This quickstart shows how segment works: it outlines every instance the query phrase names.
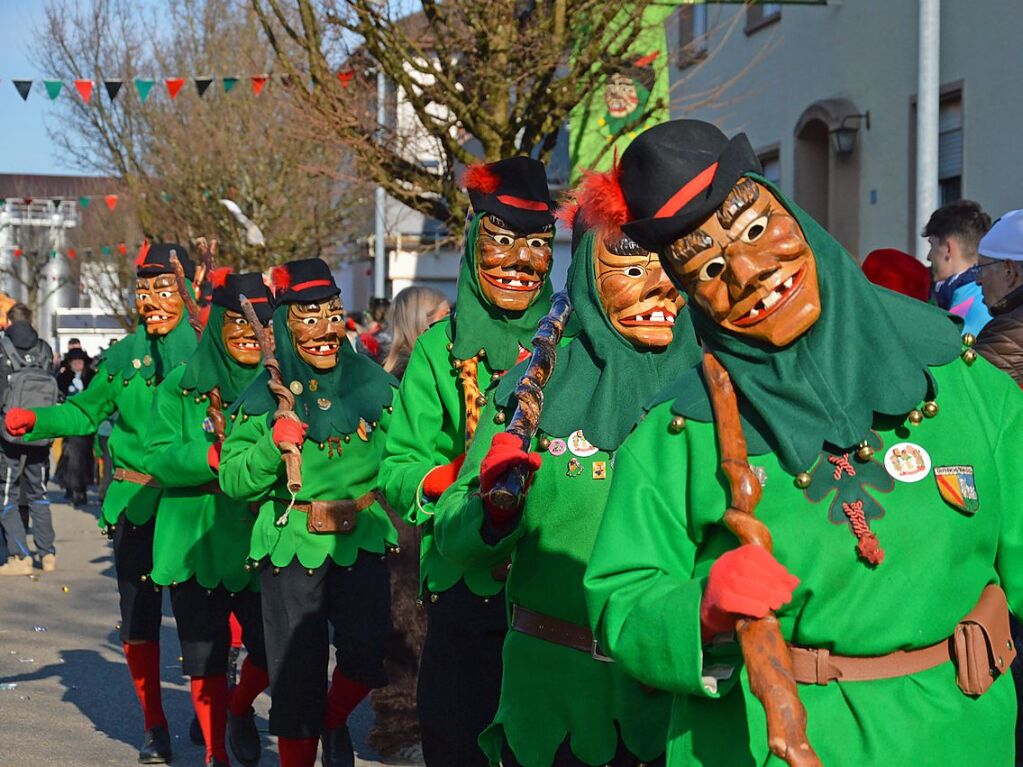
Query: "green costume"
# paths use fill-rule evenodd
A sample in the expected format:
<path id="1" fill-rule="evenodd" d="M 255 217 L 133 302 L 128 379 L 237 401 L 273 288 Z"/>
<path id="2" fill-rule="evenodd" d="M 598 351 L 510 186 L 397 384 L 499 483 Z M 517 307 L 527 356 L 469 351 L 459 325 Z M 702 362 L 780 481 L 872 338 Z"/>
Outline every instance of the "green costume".
<path id="1" fill-rule="evenodd" d="M 155 531 L 153 581 L 160 585 L 180 584 L 194 576 L 200 585 L 211 590 L 222 584 L 232 593 L 258 584 L 256 577 L 246 566 L 254 518 L 247 503 L 230 498 L 219 492 L 211 492 L 210 484 L 216 485 L 217 476 L 208 463 L 208 450 L 217 437 L 207 412 L 210 391 L 218 386 L 225 409 L 262 368 L 241 365 L 232 359 L 223 342 L 221 332 L 225 308 L 213 304 L 200 345 L 186 365 L 176 369 L 158 388 L 148 429 L 146 466 L 164 489 Z M 227 430 L 235 423 L 225 417 Z"/>
<path id="2" fill-rule="evenodd" d="M 957 326 L 948 316 L 921 303 L 871 286 L 836 242 L 808 216 L 770 187 L 796 218 L 817 260 L 821 299 L 821 317 L 804 335 L 782 350 L 756 346 L 726 333 L 698 311 L 693 312 L 698 334 L 729 371 L 738 391 L 752 467 L 764 488 L 756 513 L 772 532 L 775 558 L 801 580 L 790 602 L 777 611 L 785 641 L 797 646 L 826 649 L 837 655 L 872 656 L 922 647 L 947 639 L 989 583 L 1001 583 L 1014 613 L 1023 608 L 1023 521 L 1014 509 L 1023 487 L 1023 456 L 1018 436 L 1023 425 L 1023 396 L 1010 379 L 979 359 L 972 367 L 958 359 Z M 729 500 L 708 399 L 699 374 L 682 375 L 618 451 L 616 478 L 585 578 L 591 623 L 610 655 L 645 684 L 675 693 L 668 743 L 668 765 L 781 765 L 768 751 L 763 707 L 753 696 L 735 643 L 701 643 L 700 607 L 709 567 L 737 541 L 720 521 Z M 958 690 L 951 662 L 918 673 L 884 680 L 800 685 L 799 694 L 808 714 L 808 738 L 825 765 L 1012 764 L 1015 694 L 1008 674 L 977 699 Z M 885 557 L 873 564 L 860 554 L 866 532 L 873 534 Z M 909 412 L 936 398 L 940 411 L 926 407 L 927 418 Z M 948 478 L 959 487 L 958 501 L 940 488 Z M 855 455 L 861 441 L 875 448 L 873 457 Z M 792 480 L 796 472 L 813 472 L 798 484 Z"/>
<path id="3" fill-rule="evenodd" d="M 184 316 L 171 332 L 164 336 L 149 336 L 141 319 L 135 332 L 111 346 L 100 358 L 97 373 L 84 391 L 60 405 L 36 410 L 36 423 L 25 439 L 30 440 L 91 434 L 116 411 L 119 415 L 113 427 L 109 442 L 114 468 L 148 474 L 145 462 L 145 439 L 149 433 L 151 409 L 157 384 L 188 359 L 196 347 L 195 335 Z M 123 514 L 132 524 L 141 525 L 152 519 L 161 495 L 161 489 L 114 478 L 108 490 L 103 504 L 100 526 L 115 525 Z"/>
<path id="4" fill-rule="evenodd" d="M 502 427 L 495 423 L 498 406 L 488 405 L 458 481 L 441 499 L 434 525 L 441 555 L 463 566 L 492 567 L 512 557 L 506 592 L 509 604 L 584 627 L 588 625 L 582 579 L 615 472 L 615 452 L 640 414 L 642 403 L 697 359 L 698 352 L 686 311 L 679 314 L 674 342 L 663 352 L 639 351 L 613 328 L 599 301 L 594 281 L 593 232 L 584 235 L 574 255 L 567 286 L 574 306 L 573 323 L 580 334 L 560 346 L 555 371 L 545 389 L 541 427 L 543 443 L 534 438 L 532 449 L 548 449 L 531 484 L 521 516 L 503 537 L 483 534 L 489 524 L 479 491 L 479 468 L 493 437 Z M 619 664 L 602 662 L 583 652 L 513 630 L 505 638 L 501 701 L 494 722 L 480 737 L 480 744 L 492 763 L 498 764 L 505 743 L 525 767 L 550 767 L 562 742 L 569 738 L 572 753 L 587 764 L 606 764 L 616 756 L 620 739 L 630 753 L 647 762 L 663 754 L 670 699 L 665 693 L 644 691 Z M 495 399 L 507 419 L 514 413 L 514 388 L 524 369 L 519 365 L 500 384 Z M 578 439 L 578 430 L 593 447 Z"/>

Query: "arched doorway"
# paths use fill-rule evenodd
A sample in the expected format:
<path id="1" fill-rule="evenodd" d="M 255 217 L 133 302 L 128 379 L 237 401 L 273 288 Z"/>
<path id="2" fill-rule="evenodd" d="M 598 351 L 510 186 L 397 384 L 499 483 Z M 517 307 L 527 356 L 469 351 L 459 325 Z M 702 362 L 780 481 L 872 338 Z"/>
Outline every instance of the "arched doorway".
<path id="1" fill-rule="evenodd" d="M 794 198 L 797 203 L 826 228 L 828 228 L 830 170 L 829 129 L 825 122 L 819 119 L 810 119 L 797 130 L 794 152 Z"/>

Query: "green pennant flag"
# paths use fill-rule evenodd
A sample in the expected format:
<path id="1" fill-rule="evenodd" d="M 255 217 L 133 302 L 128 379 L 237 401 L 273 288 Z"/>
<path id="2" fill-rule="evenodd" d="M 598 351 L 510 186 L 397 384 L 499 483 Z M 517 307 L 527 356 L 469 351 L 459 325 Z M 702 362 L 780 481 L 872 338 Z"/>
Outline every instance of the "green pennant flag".
<path id="1" fill-rule="evenodd" d="M 102 255 L 106 256 L 110 256 L 111 254 L 111 248 L 108 246 L 102 246 L 101 251 Z"/>
<path id="2" fill-rule="evenodd" d="M 91 198 L 87 196 L 79 196 L 78 200 L 80 208 L 84 210 L 88 207 L 91 201 Z"/>
<path id="3" fill-rule="evenodd" d="M 51 101 L 56 99 L 59 95 L 63 86 L 63 82 L 60 80 L 44 80 L 43 82 L 48 95 Z"/>
<path id="4" fill-rule="evenodd" d="M 139 97 L 141 103 L 145 103 L 155 83 L 156 80 L 136 78 L 134 81 Z"/>
<path id="5" fill-rule="evenodd" d="M 237 77 L 229 76 L 222 78 L 224 91 L 225 93 L 229 93 L 237 84 L 240 78 Z"/>

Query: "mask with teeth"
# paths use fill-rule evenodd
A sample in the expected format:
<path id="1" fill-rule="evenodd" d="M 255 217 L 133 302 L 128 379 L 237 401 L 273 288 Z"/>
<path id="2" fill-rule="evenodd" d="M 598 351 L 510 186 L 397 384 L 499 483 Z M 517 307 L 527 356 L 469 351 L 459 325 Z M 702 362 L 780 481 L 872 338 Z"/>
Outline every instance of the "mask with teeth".
<path id="1" fill-rule="evenodd" d="M 675 321 L 684 303 L 680 293 L 668 279 L 656 255 L 643 249 L 629 238 L 619 232 L 596 237 L 594 241 L 594 265 L 597 291 L 603 308 L 615 330 L 637 348 L 662 349 L 672 343 Z"/>
<path id="2" fill-rule="evenodd" d="M 675 278 L 696 305 L 719 326 L 735 334 L 755 339 L 776 347 L 786 346 L 804 334 L 819 319 L 821 302 L 815 257 L 799 224 L 769 189 L 750 178 L 740 178 L 718 210 L 699 226 L 671 244 L 667 250 L 665 262 Z"/>
<path id="3" fill-rule="evenodd" d="M 242 314 L 227 309 L 224 314 L 224 318 L 221 328 L 221 338 L 224 346 L 231 357 L 240 364 L 248 366 L 257 365 L 261 359 L 261 351 L 256 338 L 255 331 Z"/>
<path id="4" fill-rule="evenodd" d="M 329 370 L 336 366 L 342 337 L 344 337 L 342 319 L 343 310 L 340 298 L 334 297 L 324 301 L 307 304 L 293 304 L 288 307 L 288 328 L 299 357 L 307 364 L 318 370 Z"/>
<path id="5" fill-rule="evenodd" d="M 153 336 L 164 336 L 171 332 L 179 323 L 184 313 L 184 300 L 178 289 L 176 277 L 171 274 L 161 274 L 150 277 L 138 277 L 136 283 L 136 308 L 146 325 L 146 332 Z"/>
<path id="6" fill-rule="evenodd" d="M 539 294 L 550 268 L 552 253 L 553 226 L 539 232 L 527 233 L 513 231 L 500 219 L 488 214 L 482 217 L 477 240 L 476 259 L 480 289 L 485 299 L 498 308 L 511 312 L 521 312 L 528 308 Z"/>

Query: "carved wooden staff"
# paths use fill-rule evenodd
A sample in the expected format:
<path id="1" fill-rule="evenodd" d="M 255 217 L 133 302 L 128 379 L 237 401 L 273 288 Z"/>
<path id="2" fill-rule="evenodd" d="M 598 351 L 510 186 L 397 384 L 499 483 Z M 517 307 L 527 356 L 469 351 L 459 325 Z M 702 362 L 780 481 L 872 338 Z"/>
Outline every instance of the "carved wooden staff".
<path id="1" fill-rule="evenodd" d="M 216 442 L 223 443 L 226 438 L 226 421 L 223 412 L 223 404 L 222 397 L 219 386 L 214 386 L 208 393 L 210 404 L 207 409 L 207 415 L 213 424 Z"/>
<path id="2" fill-rule="evenodd" d="M 274 422 L 283 418 L 301 422 L 294 409 L 295 403 L 294 395 L 283 382 L 279 363 L 276 357 L 272 343 L 260 322 L 251 303 L 246 296 L 240 295 L 240 304 L 244 315 L 253 328 L 263 355 L 263 365 L 269 375 L 268 386 L 278 405 L 273 417 Z M 281 457 L 285 464 L 288 489 L 294 499 L 302 488 L 301 465 L 301 452 L 299 446 L 289 442 L 281 442 L 279 446 L 282 452 Z"/>
<path id="3" fill-rule="evenodd" d="M 183 267 L 174 250 L 171 249 L 170 260 L 173 267 L 179 291 L 183 298 L 185 308 L 189 318 L 189 322 L 198 337 L 202 334 L 203 327 L 201 316 L 201 311 L 192 292 L 188 287 Z"/>
<path id="4" fill-rule="evenodd" d="M 799 697 L 788 648 L 782 636 L 776 615 L 771 613 L 760 619 L 739 618 L 736 631 L 746 666 L 751 690 L 765 708 L 768 731 L 768 743 L 772 752 L 793 767 L 820 767 L 821 762 L 806 737 L 807 715 Z M 709 350 L 703 356 L 703 368 L 710 394 L 721 454 L 721 468 L 729 482 L 730 504 L 722 519 L 741 543 L 759 545 L 771 553 L 773 544 L 770 532 L 764 523 L 755 517 L 755 509 L 761 498 L 762 489 L 748 462 L 747 449 L 740 418 L 737 396 L 728 372 Z"/>
<path id="5" fill-rule="evenodd" d="M 553 296 L 551 310 L 539 323 L 537 332 L 532 341 L 533 349 L 527 368 L 517 384 L 514 392 L 518 403 L 515 411 L 505 431 L 520 438 L 523 450 L 528 450 L 539 427 L 543 404 L 543 389 L 553 373 L 557 357 L 557 347 L 562 337 L 565 325 L 573 309 L 567 291 L 561 291 Z M 498 482 L 489 495 L 490 502 L 501 509 L 510 511 L 520 507 L 525 490 L 526 472 L 519 466 L 515 466 Z"/>
<path id="6" fill-rule="evenodd" d="M 196 294 L 201 298 L 203 294 L 202 288 L 205 281 L 210 278 L 216 267 L 216 257 L 218 244 L 215 238 L 208 240 L 204 237 L 200 237 L 195 240 L 197 250 L 204 268 L 201 277 L 196 279 Z"/>

